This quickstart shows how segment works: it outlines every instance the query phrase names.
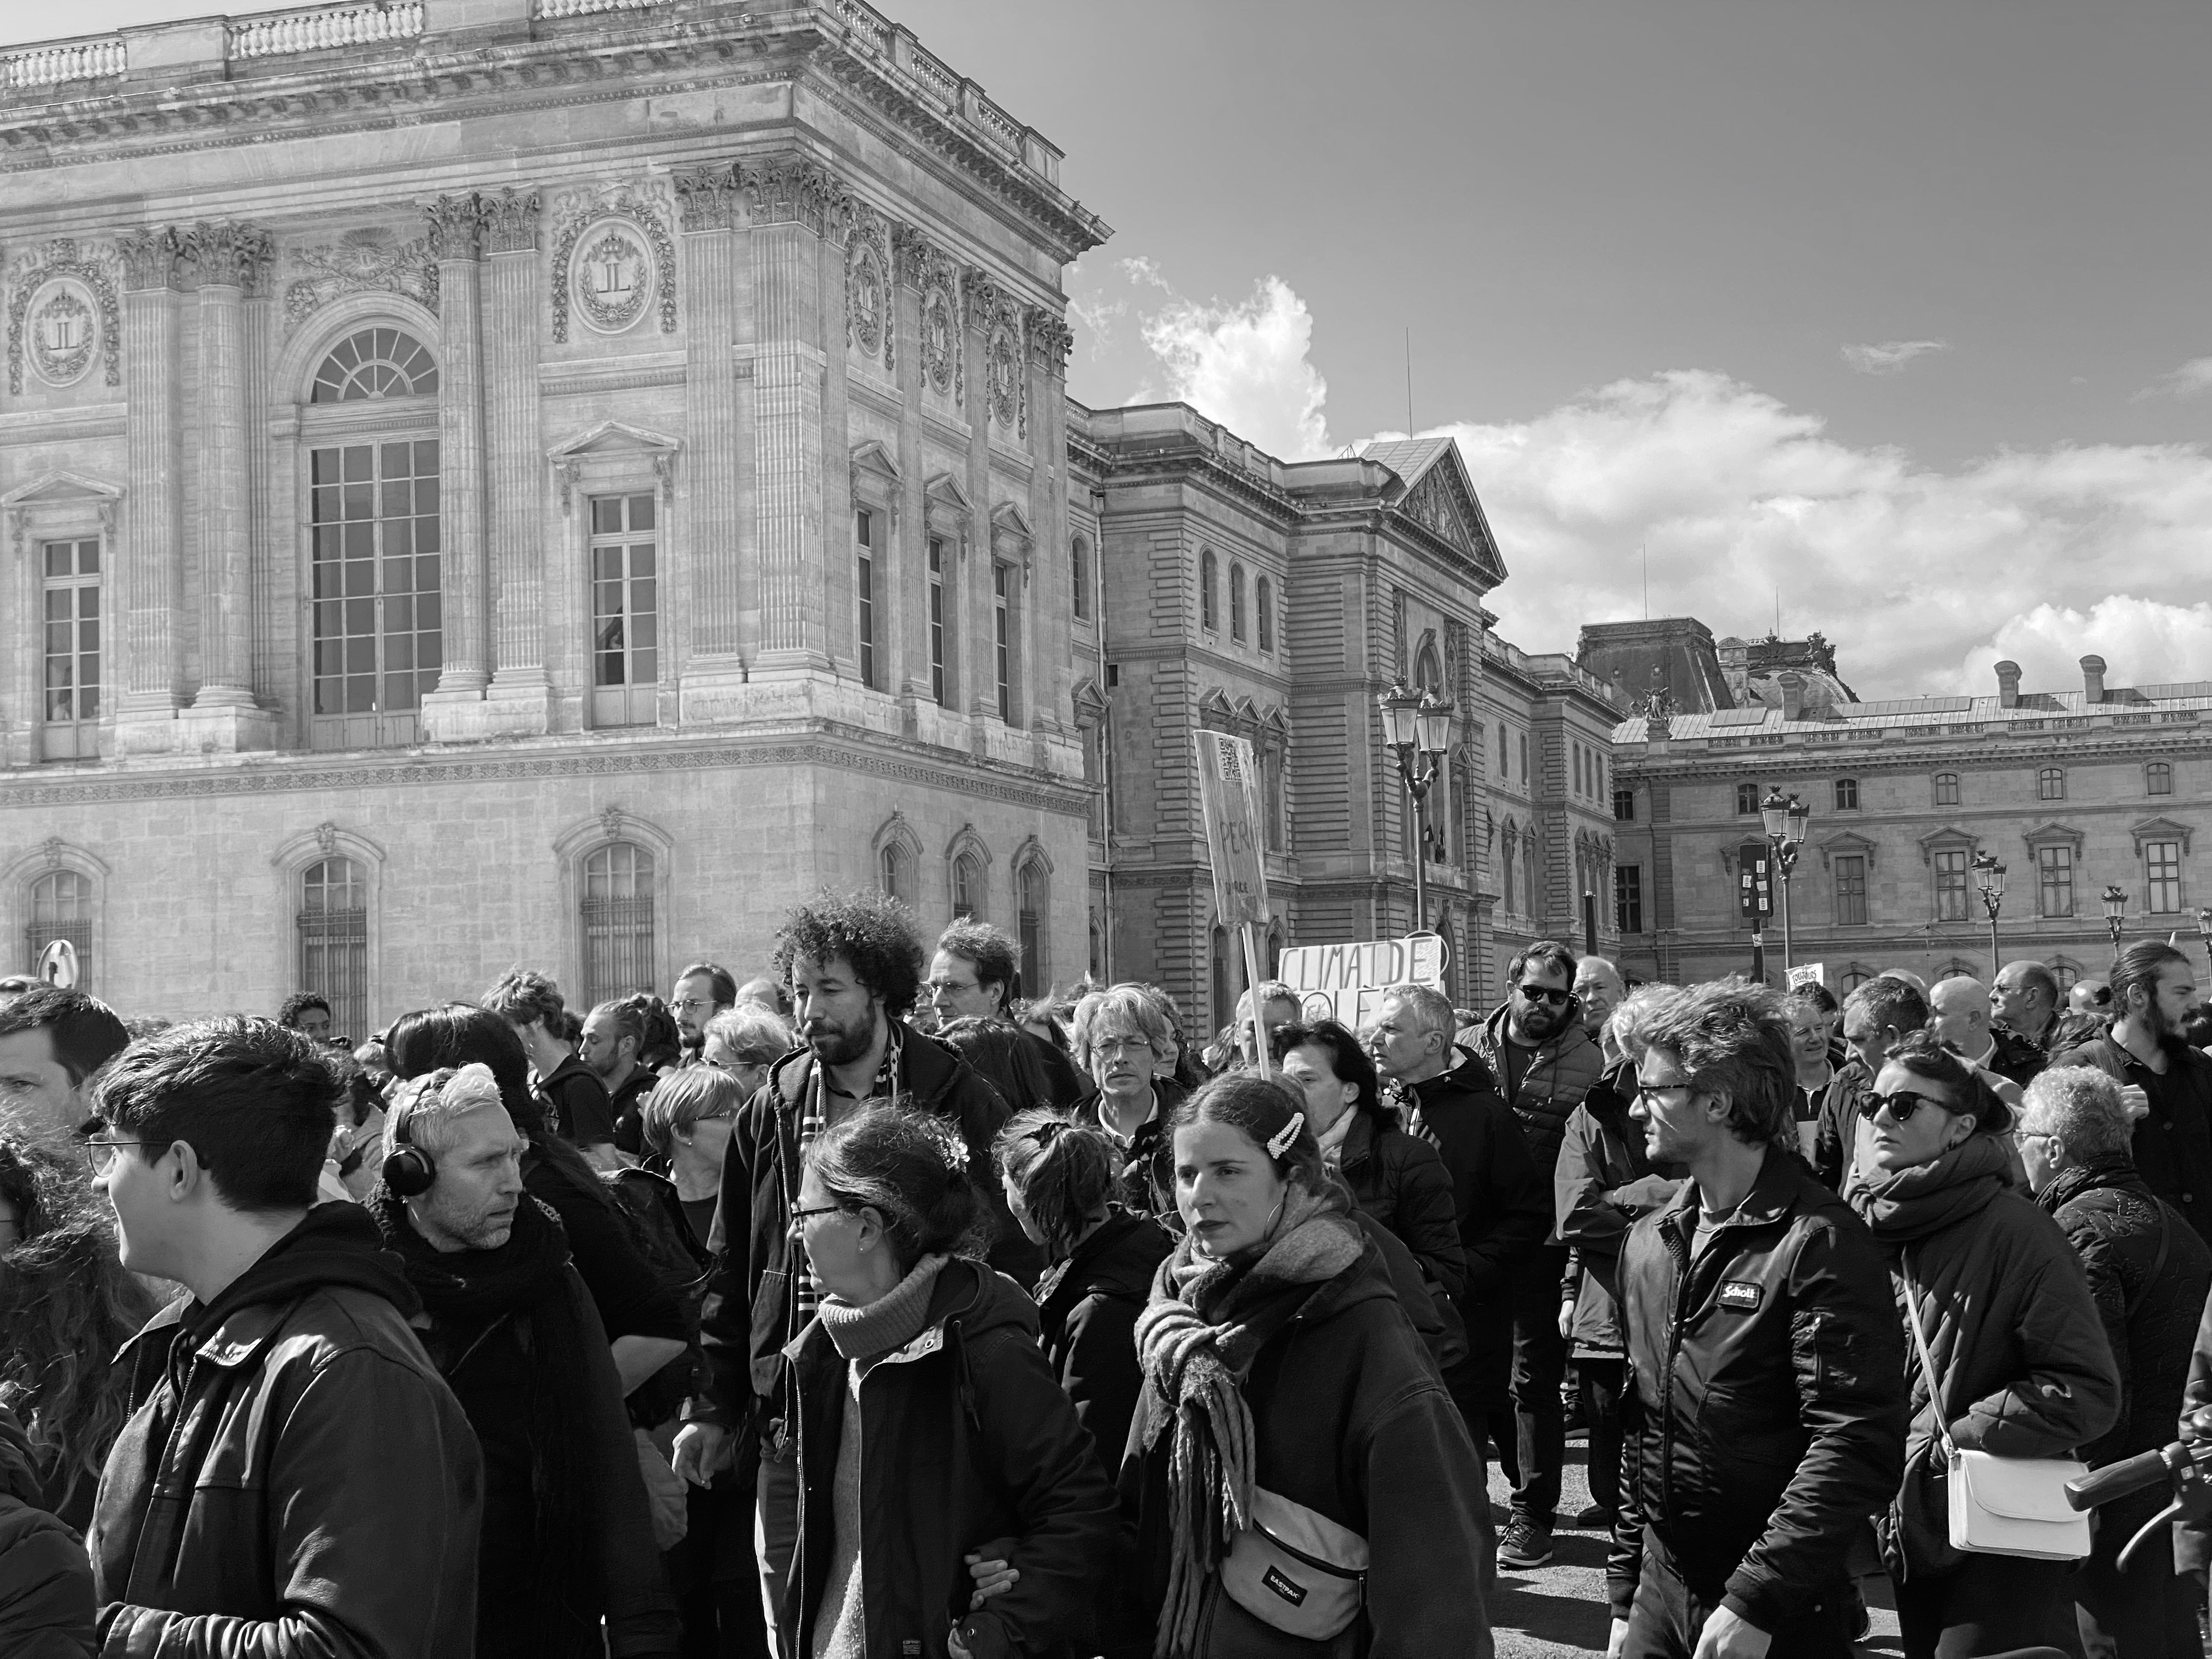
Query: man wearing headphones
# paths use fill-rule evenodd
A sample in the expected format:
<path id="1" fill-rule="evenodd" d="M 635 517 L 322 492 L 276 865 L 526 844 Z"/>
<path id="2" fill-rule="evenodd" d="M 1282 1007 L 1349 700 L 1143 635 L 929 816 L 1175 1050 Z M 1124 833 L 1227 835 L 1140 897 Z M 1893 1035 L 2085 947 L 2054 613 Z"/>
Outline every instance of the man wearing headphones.
<path id="1" fill-rule="evenodd" d="M 401 1085 L 388 1117 L 381 1182 L 368 1201 L 387 1246 L 398 1254 L 425 1309 L 424 1343 L 482 1442 L 485 1465 L 483 1521 L 477 1559 L 477 1659 L 674 1655 L 679 1625 L 654 1538 L 648 1501 L 605 1332 L 584 1282 L 569 1261 L 567 1236 L 552 1210 L 525 1192 L 520 1162 L 528 1143 L 509 1117 L 489 1069 L 475 1063 L 431 1073 Z"/>

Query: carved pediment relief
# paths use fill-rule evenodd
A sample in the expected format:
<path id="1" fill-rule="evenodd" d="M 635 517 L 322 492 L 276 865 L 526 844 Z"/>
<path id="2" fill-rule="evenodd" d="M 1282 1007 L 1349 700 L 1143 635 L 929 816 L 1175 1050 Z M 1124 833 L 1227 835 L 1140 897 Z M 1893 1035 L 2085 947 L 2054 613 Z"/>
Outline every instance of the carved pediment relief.
<path id="1" fill-rule="evenodd" d="M 1855 832 L 1846 830 L 1827 836 L 1816 843 L 1825 869 L 1832 868 L 1832 859 L 1837 855 L 1859 855 L 1864 857 L 1869 869 L 1874 868 L 1878 848 L 1876 842 Z"/>
<path id="2" fill-rule="evenodd" d="M 675 458 L 682 445 L 679 438 L 611 419 L 548 448 L 545 456 L 559 483 L 561 506 L 564 515 L 571 512 L 573 491 L 595 472 L 613 474 L 648 463 L 658 482 L 664 503 L 672 502 L 672 477 Z"/>
<path id="3" fill-rule="evenodd" d="M 2054 821 L 2048 821 L 2025 833 L 2023 840 L 2032 854 L 2038 848 L 2048 845 L 2063 845 L 2071 847 L 2078 860 L 2086 840 L 2085 832 Z"/>
<path id="4" fill-rule="evenodd" d="M 2136 856 L 2142 857 L 2145 843 L 2154 841 L 2179 842 L 2183 856 L 2189 856 L 2192 833 L 2191 827 L 2172 819 L 2161 817 L 2140 822 L 2130 828 Z"/>
<path id="5" fill-rule="evenodd" d="M 125 495 L 123 487 L 58 468 L 0 496 L 0 514 L 3 514 L 11 544 L 17 552 L 22 551 L 27 535 L 36 529 L 90 529 L 95 522 L 103 536 L 113 531 L 115 509 Z"/>
<path id="6" fill-rule="evenodd" d="M 1954 825 L 1946 825 L 1918 837 L 1917 843 L 1923 854 L 1923 864 L 1931 867 L 1933 856 L 1937 851 L 1964 850 L 1971 854 L 1979 844 L 1977 836 Z"/>
<path id="7" fill-rule="evenodd" d="M 854 499 L 890 510 L 894 507 L 902 477 L 893 456 L 881 441 L 871 439 L 854 446 L 851 453 L 851 483 Z"/>

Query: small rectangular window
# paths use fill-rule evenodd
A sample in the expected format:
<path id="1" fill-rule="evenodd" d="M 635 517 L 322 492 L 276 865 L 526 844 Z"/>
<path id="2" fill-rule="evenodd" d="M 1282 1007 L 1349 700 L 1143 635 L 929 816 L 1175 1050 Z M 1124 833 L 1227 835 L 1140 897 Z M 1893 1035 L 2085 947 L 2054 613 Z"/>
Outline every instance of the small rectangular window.
<path id="1" fill-rule="evenodd" d="M 1617 932 L 1623 934 L 1640 933 L 1644 931 L 1641 908 L 1641 868 L 1637 864 L 1616 866 L 1614 872 L 1614 894 Z"/>
<path id="2" fill-rule="evenodd" d="M 593 627 L 592 717 L 594 727 L 652 723 L 655 720 L 659 668 L 658 640 L 656 497 L 650 493 L 592 498 L 591 548 Z"/>
<path id="3" fill-rule="evenodd" d="M 2038 773 L 2039 799 L 2045 800 L 2062 799 L 2065 798 L 2065 775 L 2061 768 L 2044 768 Z"/>
<path id="4" fill-rule="evenodd" d="M 1841 778 L 1834 781 L 1833 795 L 1835 808 L 1839 811 L 1856 811 L 1859 806 L 1859 786 L 1857 779 Z"/>
<path id="5" fill-rule="evenodd" d="M 1968 854 L 1961 848 L 1939 850 L 1932 855 L 1936 878 L 1936 919 L 1948 922 L 1968 920 Z"/>
<path id="6" fill-rule="evenodd" d="M 874 515 L 868 508 L 855 511 L 856 590 L 858 606 L 858 648 L 860 678 L 863 684 L 873 689 L 878 686 L 876 666 L 876 604 L 874 545 Z"/>
<path id="7" fill-rule="evenodd" d="M 1613 815 L 1617 821 L 1633 822 L 1636 818 L 1636 798 L 1632 789 L 1616 787 L 1612 793 Z"/>
<path id="8" fill-rule="evenodd" d="M 1934 799 L 1936 805 L 1955 805 L 1960 804 L 1960 777 L 1956 772 L 1943 772 L 1934 775 Z"/>
<path id="9" fill-rule="evenodd" d="M 2045 918 L 2069 918 L 2075 915 L 2074 881 L 2074 855 L 2072 848 L 2061 845 L 2045 845 L 2036 849 L 2039 915 Z"/>
<path id="10" fill-rule="evenodd" d="M 2144 852 L 2147 881 L 2148 908 L 2151 914 L 2174 914 L 2182 909 L 2180 843 L 2176 841 L 2154 841 L 2145 843 Z"/>
<path id="11" fill-rule="evenodd" d="M 997 711 L 1001 720 L 1011 723 L 1012 716 L 1012 669 L 1009 567 L 1000 563 L 994 568 L 994 615 Z"/>
<path id="12" fill-rule="evenodd" d="M 1082 535 L 1077 535 L 1071 539 L 1071 572 L 1073 615 L 1079 621 L 1090 616 L 1090 576 L 1086 540 Z"/>
<path id="13" fill-rule="evenodd" d="M 940 707 L 949 706 L 946 662 L 946 601 L 943 538 L 930 537 L 927 543 L 929 621 L 929 654 L 933 698 Z"/>
<path id="14" fill-rule="evenodd" d="M 2172 769 L 2170 763 L 2163 762 L 2152 762 L 2146 765 L 2146 789 L 2149 795 L 2167 795 L 2172 793 Z"/>
<path id="15" fill-rule="evenodd" d="M 1757 783 L 1741 782 L 1735 786 L 1735 813 L 1739 816 L 1756 816 L 1759 810 L 1759 792 Z"/>
<path id="16" fill-rule="evenodd" d="M 1863 926 L 1868 921 L 1866 863 L 1863 854 L 1839 854 L 1834 860 L 1835 921 L 1838 926 Z"/>

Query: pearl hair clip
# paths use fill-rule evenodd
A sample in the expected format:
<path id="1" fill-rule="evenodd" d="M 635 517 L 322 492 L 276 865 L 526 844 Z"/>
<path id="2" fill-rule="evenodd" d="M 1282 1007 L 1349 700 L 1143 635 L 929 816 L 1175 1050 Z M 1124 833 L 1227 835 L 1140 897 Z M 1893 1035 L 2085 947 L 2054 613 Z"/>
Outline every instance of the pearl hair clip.
<path id="1" fill-rule="evenodd" d="M 1297 1139 L 1304 1125 L 1304 1115 L 1302 1111 L 1295 1112 L 1281 1130 L 1267 1143 L 1267 1151 L 1272 1158 L 1280 1159 Z"/>

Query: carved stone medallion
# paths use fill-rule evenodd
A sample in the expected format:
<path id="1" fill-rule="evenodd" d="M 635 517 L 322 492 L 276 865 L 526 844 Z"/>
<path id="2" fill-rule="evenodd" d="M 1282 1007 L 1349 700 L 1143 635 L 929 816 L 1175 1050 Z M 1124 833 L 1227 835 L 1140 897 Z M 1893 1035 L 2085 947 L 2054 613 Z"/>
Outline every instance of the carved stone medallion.
<path id="1" fill-rule="evenodd" d="M 118 259 L 112 249 L 82 246 L 74 239 L 57 239 L 10 267 L 7 342 L 9 392 L 20 394 L 24 389 L 26 367 L 40 383 L 54 387 L 71 386 L 84 379 L 96 362 L 104 364 L 106 385 L 119 385 L 120 318 L 116 282 Z"/>
<path id="2" fill-rule="evenodd" d="M 947 288 L 935 284 L 926 290 L 921 301 L 921 323 L 922 360 L 930 384 L 940 395 L 950 392 L 953 384 L 957 349 L 957 334 L 953 302 Z"/>
<path id="3" fill-rule="evenodd" d="M 987 363 L 989 399 L 993 414 L 1000 422 L 1011 426 L 1016 423 L 1019 410 L 1021 371 L 1020 355 L 1012 329 L 1003 327 L 994 330 L 990 338 Z"/>
<path id="4" fill-rule="evenodd" d="M 40 380 L 57 388 L 73 385 L 90 371 L 98 352 L 100 327 L 97 300 L 87 285 L 76 278 L 62 277 L 47 282 L 33 296 L 28 308 L 27 343 L 31 366 Z"/>
<path id="5" fill-rule="evenodd" d="M 629 330 L 645 315 L 657 281 L 655 255 L 638 228 L 624 220 L 610 218 L 586 227 L 578 239 L 570 273 L 570 295 L 577 314 L 593 331 L 611 335 Z"/>
<path id="6" fill-rule="evenodd" d="M 854 340 L 863 352 L 872 356 L 879 356 L 884 338 L 887 291 L 884 268 L 877 249 L 868 242 L 860 241 L 848 262 L 848 315 Z"/>

